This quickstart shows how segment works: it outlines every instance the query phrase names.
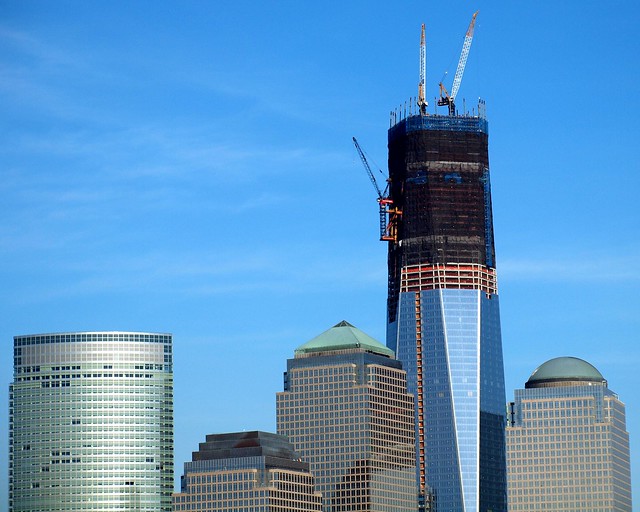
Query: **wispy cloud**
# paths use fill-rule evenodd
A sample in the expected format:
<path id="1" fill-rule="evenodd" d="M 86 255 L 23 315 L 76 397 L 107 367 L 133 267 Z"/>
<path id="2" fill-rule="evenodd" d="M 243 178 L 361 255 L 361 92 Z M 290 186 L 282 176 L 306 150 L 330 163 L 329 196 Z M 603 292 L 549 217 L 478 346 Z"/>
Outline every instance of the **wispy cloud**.
<path id="1" fill-rule="evenodd" d="M 330 254 L 320 258 L 321 248 L 282 243 L 278 252 L 271 247 L 259 246 L 247 251 L 240 247 L 223 250 L 216 250 L 161 252 L 140 251 L 134 254 L 123 254 L 112 252 L 84 254 L 83 250 L 67 258 L 50 261 L 46 269 L 47 284 L 39 282 L 37 295 L 26 286 L 22 300 L 44 302 L 60 298 L 90 296 L 115 293 L 128 294 L 143 290 L 148 294 L 152 289 L 160 293 L 168 292 L 174 297 L 220 297 L 247 293 L 292 294 L 304 294 L 311 288 L 318 292 L 335 290 L 347 283 L 350 290 L 365 289 L 377 289 L 387 280 L 384 268 L 375 257 L 365 258 L 343 254 Z M 36 277 L 39 270 L 33 269 Z"/>
<path id="2" fill-rule="evenodd" d="M 68 53 L 53 45 L 44 43 L 41 39 L 35 37 L 30 33 L 13 29 L 5 25 L 0 25 L 0 40 L 2 40 L 6 52 L 11 50 L 23 55 L 24 57 L 31 58 L 40 63 L 55 67 L 68 66 L 77 66 L 78 60 Z"/>
<path id="3" fill-rule="evenodd" d="M 638 249 L 628 251 L 626 256 L 614 257 L 602 256 L 594 253 L 577 255 L 572 258 L 562 257 L 555 259 L 500 259 L 499 264 L 499 274 L 501 278 L 516 281 L 549 281 L 558 282 L 569 281 L 574 282 L 597 283 L 611 281 L 640 281 L 640 276 L 635 267 L 640 256 Z"/>
<path id="4" fill-rule="evenodd" d="M 51 159 L 58 157 L 74 159 L 74 163 L 91 167 L 95 170 L 105 170 L 123 177 L 129 178 L 172 175 L 181 177 L 204 170 L 215 172 L 219 178 L 225 177 L 233 181 L 243 181 L 262 178 L 265 174 L 286 173 L 292 165 L 300 172 L 334 168 L 351 165 L 351 160 L 346 154 L 317 148 L 276 144 L 266 145 L 258 141 L 251 141 L 241 144 L 237 142 L 237 136 L 231 137 L 217 125 L 193 126 L 186 128 L 174 128 L 161 125 L 139 124 L 131 127 L 87 128 L 75 131 L 68 129 L 60 133 L 36 134 L 25 134 L 13 136 L 11 143 L 0 146 L 0 151 L 10 155 L 43 155 Z"/>
<path id="5" fill-rule="evenodd" d="M 233 204 L 229 207 L 232 212 L 236 214 L 253 210 L 257 210 L 285 203 L 286 197 L 281 194 L 268 193 L 264 192 L 251 198 L 246 198 L 238 202 Z"/>
<path id="6" fill-rule="evenodd" d="M 183 64 L 174 60 L 171 68 L 167 68 L 164 55 L 159 51 L 146 53 L 144 61 L 129 62 L 127 54 L 114 45 L 89 52 L 81 46 L 64 47 L 28 32 L 15 30 L 5 25 L 0 25 L 0 40 L 4 49 L 0 63 L 0 90 L 19 102 L 62 119 L 106 124 L 118 122 L 127 111 L 118 109 L 118 91 L 139 89 L 142 96 L 152 87 L 155 92 L 174 91 L 189 97 L 196 91 L 210 100 L 209 106 L 218 105 L 208 111 L 225 122 L 240 116 L 250 119 L 251 113 L 258 114 L 262 118 L 272 116 L 313 123 L 315 118 L 305 109 L 283 100 L 282 87 L 290 81 L 285 78 L 292 70 L 287 68 L 275 69 L 267 66 L 251 68 L 252 80 L 237 70 L 233 73 L 222 67 L 210 66 L 194 66 L 192 62 Z M 262 83 L 262 94 L 256 94 L 255 82 Z M 105 96 L 113 100 L 104 102 Z"/>
<path id="7" fill-rule="evenodd" d="M 0 25 L 0 41 L 2 48 L 0 70 L 0 90 L 9 98 L 8 107 L 23 106 L 23 109 L 36 110 L 42 114 L 55 116 L 62 119 L 74 119 L 81 118 L 90 119 L 95 110 L 84 104 L 77 90 L 78 86 L 96 78 L 96 70 L 78 50 L 72 52 L 49 43 L 26 32 L 19 31 Z"/>

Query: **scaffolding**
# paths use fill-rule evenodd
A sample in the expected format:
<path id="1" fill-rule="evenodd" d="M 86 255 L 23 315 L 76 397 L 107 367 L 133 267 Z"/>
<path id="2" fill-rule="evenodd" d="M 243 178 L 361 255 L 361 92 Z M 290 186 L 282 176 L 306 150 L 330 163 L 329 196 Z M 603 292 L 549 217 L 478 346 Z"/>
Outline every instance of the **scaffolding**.
<path id="1" fill-rule="evenodd" d="M 477 131 L 488 134 L 488 122 L 486 118 L 486 104 L 484 100 L 478 99 L 477 114 L 474 108 L 471 112 L 466 112 L 460 115 L 444 115 L 432 114 L 426 115 L 421 113 L 418 100 L 412 97 L 409 101 L 390 112 L 390 128 L 394 128 L 397 125 L 405 125 L 409 127 L 408 131 L 422 129 L 460 131 Z"/>
<path id="2" fill-rule="evenodd" d="M 424 265 L 409 266 L 402 269 L 400 292 L 417 292 L 425 290 L 442 289 L 477 289 L 489 294 L 497 294 L 497 277 L 495 269 L 489 268 L 483 265 L 450 263 L 448 264 Z"/>
<path id="3" fill-rule="evenodd" d="M 485 118 L 477 116 L 427 116 L 415 115 L 404 119 L 389 129 L 389 197 L 402 213 L 396 223 L 397 230 L 389 245 L 388 322 L 395 321 L 400 292 L 440 288 L 460 288 L 481 289 L 490 294 L 496 293 L 495 260 L 488 147 L 488 125 Z M 416 273 L 416 269 L 425 269 Z"/>

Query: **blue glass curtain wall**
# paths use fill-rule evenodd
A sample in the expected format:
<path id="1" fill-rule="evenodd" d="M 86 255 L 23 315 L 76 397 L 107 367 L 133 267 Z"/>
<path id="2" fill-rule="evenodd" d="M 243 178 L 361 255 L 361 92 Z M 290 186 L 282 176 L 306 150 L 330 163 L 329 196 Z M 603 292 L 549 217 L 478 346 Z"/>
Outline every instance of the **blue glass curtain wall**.
<path id="1" fill-rule="evenodd" d="M 417 330 L 416 293 L 401 293 L 399 302 L 396 337 L 391 332 L 390 341 L 395 338 L 397 354 L 408 374 L 408 386 L 411 393 L 417 394 L 418 357 L 422 357 L 424 417 L 427 483 L 434 492 L 438 509 L 471 512 L 490 510 L 506 511 L 505 445 L 504 428 L 506 422 L 504 382 L 498 297 L 478 290 L 439 289 L 419 292 L 422 354 L 417 354 L 416 336 Z"/>

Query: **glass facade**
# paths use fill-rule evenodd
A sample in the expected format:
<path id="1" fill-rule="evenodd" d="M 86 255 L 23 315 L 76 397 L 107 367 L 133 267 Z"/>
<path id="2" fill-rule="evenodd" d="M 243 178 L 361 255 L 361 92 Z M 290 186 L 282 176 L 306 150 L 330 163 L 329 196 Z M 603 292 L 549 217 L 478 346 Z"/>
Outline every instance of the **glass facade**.
<path id="1" fill-rule="evenodd" d="M 423 431 L 426 457 L 425 464 L 426 480 L 431 488 L 436 510 L 497 510 L 504 501 L 505 477 L 504 412 L 505 394 L 502 373 L 502 360 L 498 298 L 478 290 L 439 289 L 419 292 L 421 336 L 429 342 L 422 345 L 421 364 L 416 365 L 416 298 L 414 293 L 403 293 L 400 297 L 398 327 L 398 357 L 409 370 L 409 391 L 418 394 L 418 371 L 410 369 L 421 365 L 423 408 L 416 422 Z M 479 479 L 479 471 L 489 474 L 486 480 Z"/>
<path id="2" fill-rule="evenodd" d="M 277 395 L 277 431 L 290 439 L 296 449 L 309 464 L 316 481 L 316 489 L 322 493 L 324 512 L 360 511 L 365 512 L 405 512 L 417 508 L 417 492 L 415 480 L 413 397 L 407 392 L 406 374 L 398 361 L 390 357 L 388 348 L 376 343 L 379 347 L 357 343 L 340 347 L 332 341 L 332 346 L 314 345 L 314 350 L 296 351 L 296 357 L 288 361 L 285 377 L 285 390 Z"/>
<path id="3" fill-rule="evenodd" d="M 173 507 L 174 512 L 190 511 L 211 512 L 322 512 L 322 499 L 320 493 L 315 492 L 313 478 L 310 472 L 308 463 L 302 462 L 285 437 L 258 431 L 229 434 L 208 435 L 206 443 L 201 443 L 199 452 L 194 452 L 194 460 L 185 464 L 185 470 L 181 482 L 181 492 L 174 494 Z"/>
<path id="4" fill-rule="evenodd" d="M 626 430 L 625 406 L 609 388 L 604 378 L 594 379 L 564 374 L 556 379 L 547 377 L 543 382 L 530 379 L 525 389 L 515 390 L 515 401 L 510 404 L 509 425 L 506 430 L 508 463 L 508 498 L 510 511 L 630 512 L 632 508 L 630 474 L 629 436 Z M 557 358 L 556 363 L 570 358 Z"/>
<path id="5" fill-rule="evenodd" d="M 173 489 L 173 402 L 172 335 L 166 334 L 117 332 L 84 332 L 22 336 L 14 337 L 14 378 L 10 388 L 10 428 L 9 511 L 14 512 L 43 512 L 124 510 L 171 511 L 171 493 Z"/>
<path id="6" fill-rule="evenodd" d="M 409 390 L 415 397 L 417 479 L 422 510 L 441 512 L 507 512 L 505 429 L 506 423 L 504 377 L 495 258 L 488 148 L 488 125 L 484 116 L 437 116 L 411 115 L 393 124 L 388 133 L 390 198 L 393 208 L 401 211 L 393 230 L 398 236 L 388 244 L 387 346 L 395 351 L 407 372 Z"/>

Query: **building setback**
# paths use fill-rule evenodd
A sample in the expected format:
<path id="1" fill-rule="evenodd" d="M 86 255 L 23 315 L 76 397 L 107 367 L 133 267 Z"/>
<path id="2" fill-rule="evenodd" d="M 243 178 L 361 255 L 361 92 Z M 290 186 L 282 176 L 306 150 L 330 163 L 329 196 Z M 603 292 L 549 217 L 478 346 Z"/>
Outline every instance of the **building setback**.
<path id="1" fill-rule="evenodd" d="M 622 512 L 632 512 L 631 494 L 629 436 L 626 430 L 625 407 L 616 394 L 608 389 L 607 382 L 599 371 L 586 361 L 571 357 L 562 357 L 548 361 L 535 370 L 522 389 L 515 391 L 515 401 L 510 404 L 507 431 L 508 479 L 509 511 Z"/>
<path id="2" fill-rule="evenodd" d="M 283 392 L 277 394 L 277 431 L 290 439 L 298 453 L 309 462 L 316 484 L 316 489 L 322 493 L 324 512 L 358 511 L 363 512 L 404 512 L 417 509 L 415 477 L 413 398 L 406 390 L 406 374 L 389 349 L 350 324 L 343 321 L 297 349 L 294 359 L 288 359 Z"/>
<path id="3" fill-rule="evenodd" d="M 427 115 L 422 112 L 402 118 L 393 117 L 388 134 L 389 196 L 393 212 L 388 254 L 387 346 L 395 351 L 408 375 L 409 391 L 416 396 L 416 454 L 419 488 L 427 507 L 446 512 L 502 512 L 506 510 L 505 411 L 504 377 L 494 245 L 488 147 L 488 124 L 484 114 L 484 105 L 480 102 L 477 115 Z"/>
<path id="4" fill-rule="evenodd" d="M 322 508 L 320 493 L 314 491 L 313 478 L 309 470 L 309 464 L 302 461 L 287 439 L 282 436 L 264 432 L 253 431 L 247 432 L 207 435 L 205 443 L 200 443 L 199 450 L 193 453 L 192 462 L 185 462 L 181 485 L 181 492 L 174 495 L 174 511 L 227 512 L 320 512 Z"/>
<path id="5" fill-rule="evenodd" d="M 165 512 L 171 510 L 171 495 L 173 488 L 173 401 L 172 336 L 168 334 L 121 332 L 75 332 L 70 333 L 15 336 L 14 341 L 14 377 L 10 393 L 9 511 L 74 512 L 105 510 L 137 510 Z"/>

